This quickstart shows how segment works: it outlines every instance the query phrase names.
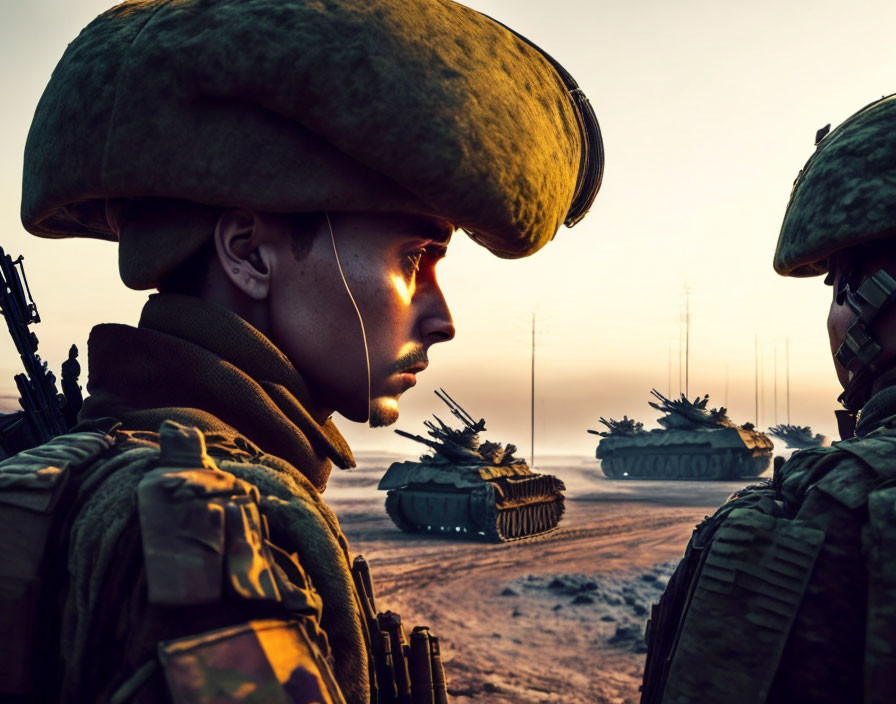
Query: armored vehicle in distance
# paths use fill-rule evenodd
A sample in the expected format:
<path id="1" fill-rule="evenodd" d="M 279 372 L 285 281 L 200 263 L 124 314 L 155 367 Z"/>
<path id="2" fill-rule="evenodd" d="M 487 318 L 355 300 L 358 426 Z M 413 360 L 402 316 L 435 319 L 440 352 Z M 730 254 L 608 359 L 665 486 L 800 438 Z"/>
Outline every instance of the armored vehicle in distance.
<path id="1" fill-rule="evenodd" d="M 608 431 L 587 431 L 602 437 L 595 452 L 604 473 L 610 479 L 732 480 L 756 477 L 768 468 L 772 455 L 773 444 L 768 436 L 758 431 L 749 423 L 738 426 L 729 419 L 725 408 L 707 409 L 708 395 L 691 401 L 682 394 L 680 398 L 672 401 L 653 389 L 655 401 L 648 404 L 665 414 L 657 420 L 662 428 L 645 431 L 642 424 L 624 417 L 622 421 L 599 419 Z"/>
<path id="2" fill-rule="evenodd" d="M 394 432 L 431 447 L 433 452 L 422 455 L 418 462 L 398 462 L 391 464 L 377 487 L 388 492 L 385 502 L 387 513 L 401 530 L 413 533 L 462 534 L 500 542 L 515 540 L 543 534 L 555 529 L 564 512 L 564 483 L 555 476 L 538 474 L 531 471 L 524 459 L 514 457 L 515 446 L 479 440 L 479 436 L 485 429 L 485 419 L 475 420 L 443 390 L 434 392 L 464 426 L 458 431 L 433 414 L 434 421 L 425 421 L 429 438 L 398 430 Z"/>
<path id="3" fill-rule="evenodd" d="M 799 450 L 830 445 L 830 439 L 821 434 L 813 434 L 810 426 L 799 426 L 787 424 L 781 424 L 769 428 L 769 434 L 785 442 L 786 447 L 795 450 Z"/>

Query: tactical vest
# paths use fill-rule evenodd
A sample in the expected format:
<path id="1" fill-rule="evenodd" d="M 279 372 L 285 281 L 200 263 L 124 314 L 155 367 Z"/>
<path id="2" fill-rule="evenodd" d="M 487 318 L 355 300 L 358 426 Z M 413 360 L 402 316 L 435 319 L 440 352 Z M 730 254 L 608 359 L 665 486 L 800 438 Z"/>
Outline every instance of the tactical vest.
<path id="1" fill-rule="evenodd" d="M 235 623 L 154 644 L 150 658 L 108 696 L 117 704 L 130 701 L 155 677 L 177 704 L 201 701 L 211 690 L 223 701 L 346 704 L 335 675 L 327 635 L 318 629 L 323 605 L 298 559 L 273 545 L 257 487 L 220 468 L 206 452 L 203 435 L 196 429 L 165 422 L 158 434 L 121 432 L 114 425 L 66 435 L 0 463 L 0 525 L 5 539 L 0 544 L 0 629 L 9 636 L 0 641 L 0 701 L 52 701 L 80 695 L 54 666 L 60 642 L 60 586 L 65 580 L 68 537 L 81 510 L 78 495 L 106 491 L 102 468 L 110 467 L 108 477 L 119 476 L 123 467 L 138 474 L 134 478 L 147 606 L 189 609 L 190 615 L 208 604 L 216 614 L 237 603 Z M 407 637 L 397 614 L 376 614 L 372 581 L 364 559 L 357 557 L 346 585 L 364 635 L 363 660 L 354 671 L 366 673 L 364 702 L 410 702 L 411 690 L 429 692 L 418 700 L 441 704 L 448 699 L 437 639 L 422 627 Z"/>
<path id="2" fill-rule="evenodd" d="M 52 680 L 55 661 L 45 653 L 46 641 L 59 626 L 54 616 L 56 608 L 48 579 L 59 569 L 56 560 L 63 526 L 66 520 L 76 475 L 112 448 L 114 441 L 109 429 L 77 433 L 58 438 L 46 444 L 17 454 L 0 465 L 0 571 L 0 626 L 5 635 L 0 641 L 0 693 L 11 701 L 44 698 L 47 673 L 41 666 L 42 661 L 49 668 Z"/>
<path id="3" fill-rule="evenodd" d="M 321 603 L 294 556 L 274 555 L 256 487 L 218 469 L 206 453 L 200 431 L 166 422 L 160 432 L 158 450 L 137 446 L 136 453 L 148 450 L 154 455 L 136 489 L 149 604 L 173 606 L 210 604 L 230 599 L 281 604 L 283 618 L 256 620 L 158 644 L 158 663 L 148 662 L 113 695 L 112 701 L 128 701 L 155 671 L 161 669 L 174 702 L 198 701 L 200 689 L 211 685 L 223 696 L 227 690 L 220 668 L 230 661 L 232 669 L 256 685 L 264 701 L 309 701 L 344 704 L 333 674 L 325 635 L 316 628 Z M 60 699 L 61 672 L 55 668 L 60 626 L 58 585 L 63 583 L 68 532 L 80 508 L 76 497 L 84 471 L 120 452 L 136 452 L 121 448 L 134 438 L 110 425 L 104 429 L 68 434 L 0 463 L 0 527 L 4 537 L 0 551 L 0 627 L 5 633 L 0 654 L 0 695 L 11 701 L 51 701 Z M 268 653 L 278 653 L 269 663 Z"/>
<path id="4" fill-rule="evenodd" d="M 826 539 L 824 516 L 809 516 L 800 512 L 815 491 L 834 501 L 855 522 L 867 579 L 867 617 L 864 624 L 864 683 L 853 683 L 864 692 L 864 704 L 891 702 L 896 684 L 896 481 L 896 436 L 886 428 L 833 446 L 798 452 L 771 483 L 746 489 L 698 527 L 659 604 L 653 607 L 647 631 L 648 650 L 641 704 L 713 702 L 761 704 L 769 699 L 779 667 L 789 666 L 782 658 Z M 799 487 L 798 499 L 781 490 L 782 480 Z"/>

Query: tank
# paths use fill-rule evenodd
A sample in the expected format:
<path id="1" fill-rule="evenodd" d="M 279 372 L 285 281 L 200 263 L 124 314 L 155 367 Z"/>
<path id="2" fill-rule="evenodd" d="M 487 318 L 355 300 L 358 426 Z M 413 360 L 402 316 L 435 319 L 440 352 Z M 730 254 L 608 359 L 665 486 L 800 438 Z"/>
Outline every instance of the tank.
<path id="1" fill-rule="evenodd" d="M 800 450 L 816 447 L 830 446 L 831 440 L 822 434 L 814 434 L 809 426 L 799 426 L 787 424 L 781 424 L 769 428 L 769 434 L 783 441 L 788 449 Z"/>
<path id="2" fill-rule="evenodd" d="M 429 438 L 396 429 L 397 434 L 428 446 L 432 450 L 415 461 L 392 463 L 377 487 L 387 492 L 385 506 L 388 514 L 396 525 L 405 532 L 462 535 L 498 542 L 505 542 L 543 535 L 555 529 L 564 513 L 564 483 L 556 477 L 532 472 L 524 459 L 515 457 L 516 446 L 480 440 L 480 434 L 485 431 L 485 419 L 475 420 L 442 389 L 435 392 L 463 426 L 459 429 L 453 428 L 433 414 L 434 421 L 424 421 Z"/>
<path id="3" fill-rule="evenodd" d="M 662 428 L 646 431 L 642 424 L 624 416 L 622 420 L 599 418 L 607 431 L 588 430 L 602 437 L 595 452 L 604 473 L 610 479 L 729 480 L 757 477 L 768 468 L 772 457 L 773 443 L 767 435 L 758 431 L 749 423 L 738 426 L 729 419 L 726 408 L 708 409 L 708 395 L 691 401 L 682 394 L 678 400 L 670 400 L 654 389 L 651 393 L 656 400 L 648 404 L 665 414 L 657 420 Z"/>

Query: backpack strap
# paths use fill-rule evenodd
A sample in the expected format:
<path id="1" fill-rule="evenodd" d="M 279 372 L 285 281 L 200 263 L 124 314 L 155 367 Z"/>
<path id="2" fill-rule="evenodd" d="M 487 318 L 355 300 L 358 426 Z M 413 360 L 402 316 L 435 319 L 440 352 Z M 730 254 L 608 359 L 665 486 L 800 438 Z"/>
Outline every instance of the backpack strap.
<path id="1" fill-rule="evenodd" d="M 109 423 L 108 427 L 60 436 L 43 445 L 19 453 L 0 463 L 0 633 L 0 694 L 26 695 L 35 689 L 36 642 L 43 629 L 40 625 L 44 597 L 42 591 L 47 572 L 55 556 L 53 536 L 67 514 L 69 489 L 73 473 L 93 463 L 113 447 L 115 425 Z"/>

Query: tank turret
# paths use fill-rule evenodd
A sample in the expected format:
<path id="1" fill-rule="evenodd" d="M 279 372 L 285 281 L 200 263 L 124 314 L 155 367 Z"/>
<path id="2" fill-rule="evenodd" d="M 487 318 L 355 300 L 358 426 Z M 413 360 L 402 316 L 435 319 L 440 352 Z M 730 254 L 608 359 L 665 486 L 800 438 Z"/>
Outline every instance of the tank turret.
<path id="1" fill-rule="evenodd" d="M 787 448 L 798 450 L 830 445 L 830 440 L 825 436 L 821 434 L 813 434 L 810 426 L 799 426 L 787 424 L 780 424 L 769 428 L 769 434 L 785 442 Z"/>
<path id="2" fill-rule="evenodd" d="M 606 419 L 602 417 L 599 418 L 600 423 L 607 427 L 609 431 L 600 431 L 590 429 L 586 432 L 603 437 L 607 437 L 614 436 L 618 437 L 623 436 L 630 437 L 640 433 L 645 432 L 643 423 L 630 419 L 624 415 L 622 420 Z"/>

